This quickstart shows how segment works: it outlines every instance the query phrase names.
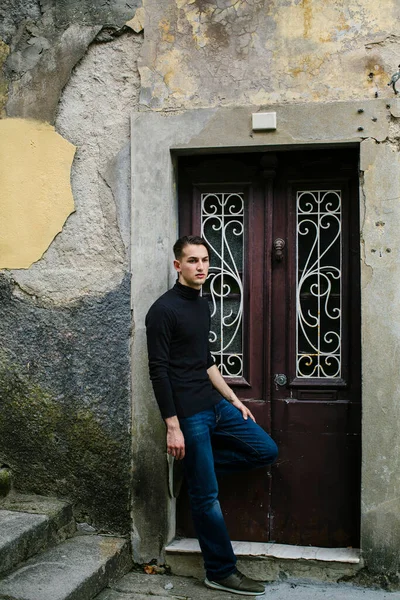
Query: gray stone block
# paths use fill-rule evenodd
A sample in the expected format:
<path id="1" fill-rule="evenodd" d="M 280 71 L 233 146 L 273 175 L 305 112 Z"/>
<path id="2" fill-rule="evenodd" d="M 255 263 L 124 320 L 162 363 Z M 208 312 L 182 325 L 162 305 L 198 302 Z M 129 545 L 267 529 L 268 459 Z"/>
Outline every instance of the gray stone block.
<path id="1" fill-rule="evenodd" d="M 21 513 L 5 510 L 0 510 L 0 574 L 10 571 L 14 566 L 34 553 L 29 549 L 38 545 L 38 539 L 43 541 L 46 537 L 47 528 L 49 520 L 47 516 Z"/>
<path id="2" fill-rule="evenodd" d="M 76 536 L 30 560 L 20 568 L 0 582 L 0 597 L 15 600 L 89 600 L 98 594 L 112 579 L 120 577 L 131 568 L 131 561 L 128 542 L 124 539 L 106 536 Z"/>
<path id="3" fill-rule="evenodd" d="M 48 499 L 38 496 L 30 496 L 13 494 L 2 502 L 0 513 L 0 575 L 7 573 L 17 565 L 49 546 L 65 539 L 73 534 L 75 530 L 75 524 L 72 513 L 72 507 L 69 503 L 50 498 Z"/>

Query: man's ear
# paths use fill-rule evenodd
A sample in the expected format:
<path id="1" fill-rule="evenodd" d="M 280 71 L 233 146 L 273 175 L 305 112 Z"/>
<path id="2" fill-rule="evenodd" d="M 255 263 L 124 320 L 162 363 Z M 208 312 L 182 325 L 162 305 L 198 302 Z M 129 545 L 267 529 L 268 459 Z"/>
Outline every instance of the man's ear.
<path id="1" fill-rule="evenodd" d="M 175 259 L 173 263 L 174 265 L 175 270 L 179 273 L 180 271 L 180 261 L 179 261 Z"/>

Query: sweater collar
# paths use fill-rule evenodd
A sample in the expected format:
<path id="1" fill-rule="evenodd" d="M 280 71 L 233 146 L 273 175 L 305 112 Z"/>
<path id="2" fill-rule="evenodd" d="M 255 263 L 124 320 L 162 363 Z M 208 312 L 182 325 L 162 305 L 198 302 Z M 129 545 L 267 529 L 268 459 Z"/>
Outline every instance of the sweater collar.
<path id="1" fill-rule="evenodd" d="M 199 290 L 183 285 L 178 281 L 174 285 L 173 289 L 178 295 L 185 298 L 190 300 L 194 300 L 198 298 L 200 294 L 200 288 Z"/>

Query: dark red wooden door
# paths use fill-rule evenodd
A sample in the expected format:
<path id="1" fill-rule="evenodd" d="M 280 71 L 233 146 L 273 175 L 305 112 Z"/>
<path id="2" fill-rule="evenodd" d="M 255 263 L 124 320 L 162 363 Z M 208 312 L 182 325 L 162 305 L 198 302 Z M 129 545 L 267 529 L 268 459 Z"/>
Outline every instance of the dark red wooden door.
<path id="1" fill-rule="evenodd" d="M 213 317 L 211 348 L 219 368 L 240 397 L 249 404 L 258 421 L 277 441 L 280 451 L 278 461 L 272 468 L 228 477 L 220 480 L 220 499 L 232 539 L 320 546 L 353 546 L 359 543 L 360 448 L 360 355 L 359 250 L 357 152 L 352 149 L 181 158 L 179 175 L 180 233 L 203 233 L 213 248 L 212 268 L 204 293 L 209 299 Z M 193 536 L 185 490 L 178 500 L 177 519 L 179 535 Z"/>

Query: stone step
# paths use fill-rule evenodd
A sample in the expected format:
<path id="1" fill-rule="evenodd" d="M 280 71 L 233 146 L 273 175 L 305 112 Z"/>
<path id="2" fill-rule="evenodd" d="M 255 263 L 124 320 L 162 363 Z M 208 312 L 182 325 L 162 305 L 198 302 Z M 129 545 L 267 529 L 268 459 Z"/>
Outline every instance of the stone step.
<path id="1" fill-rule="evenodd" d="M 76 529 L 71 503 L 57 499 L 33 495 L 12 494 L 2 501 L 0 508 L 0 576 L 10 572 L 15 566 L 41 551 L 73 535 Z"/>
<path id="2" fill-rule="evenodd" d="M 299 546 L 272 543 L 245 542 L 237 541 L 231 543 L 238 560 L 237 567 L 248 576 L 261 581 L 276 581 L 282 577 L 329 582 L 336 582 L 344 578 L 352 578 L 363 566 L 360 549 L 348 548 L 323 548 Z M 174 575 L 189 576 L 204 580 L 204 569 L 199 545 L 196 539 L 186 538 L 174 540 L 166 548 L 166 563 Z"/>
<path id="3" fill-rule="evenodd" d="M 49 549 L 26 562 L 0 582 L 0 599 L 7 600 L 92 600 L 109 582 L 122 576 L 130 570 L 132 566 L 128 541 L 117 537 L 94 535 L 82 535 L 69 539 L 55 547 Z"/>

